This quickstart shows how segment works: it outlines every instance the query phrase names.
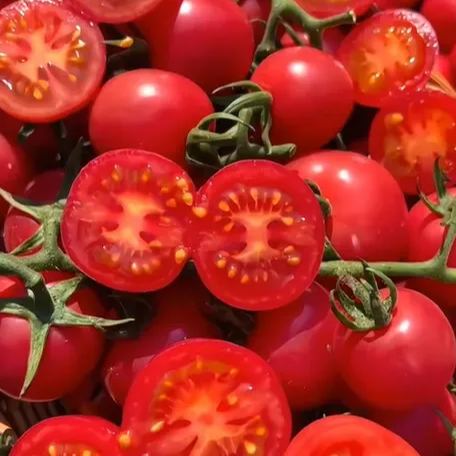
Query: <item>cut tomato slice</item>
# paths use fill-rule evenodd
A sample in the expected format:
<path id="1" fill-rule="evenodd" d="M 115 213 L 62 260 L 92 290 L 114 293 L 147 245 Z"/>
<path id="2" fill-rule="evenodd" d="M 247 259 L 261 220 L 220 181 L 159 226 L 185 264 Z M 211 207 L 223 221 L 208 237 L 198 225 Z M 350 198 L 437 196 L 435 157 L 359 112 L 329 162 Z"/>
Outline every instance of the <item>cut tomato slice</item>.
<path id="1" fill-rule="evenodd" d="M 408 89 L 419 89 L 425 86 L 429 79 L 438 51 L 437 37 L 430 23 L 419 13 L 407 10 L 396 9 L 377 13 L 354 28 L 346 37 L 339 48 L 337 54 L 339 59 L 347 69 L 354 82 L 356 99 L 361 104 L 376 107 L 380 106 L 385 98 L 393 94 L 401 93 Z"/>
<path id="2" fill-rule="evenodd" d="M 440 158 L 440 164 L 450 180 L 450 184 L 456 182 L 456 99 L 442 93 L 429 91 L 408 94 L 392 98 L 377 114 L 372 124 L 369 136 L 369 150 L 371 157 L 384 165 L 399 182 L 403 191 L 410 194 L 417 194 L 417 183 L 426 194 L 435 191 L 433 173 L 435 160 Z"/>
<path id="3" fill-rule="evenodd" d="M 297 0 L 297 3 L 304 8 L 306 12 L 319 16 L 325 16 L 337 14 L 353 10 L 358 15 L 365 13 L 374 2 L 374 0 Z"/>
<path id="4" fill-rule="evenodd" d="M 119 436 L 119 444 L 128 455 L 181 456 L 250 456 L 283 455 L 290 438 L 290 411 L 283 391 L 274 373 L 264 360 L 249 350 L 227 342 L 211 339 L 192 339 L 175 345 L 156 356 L 137 377 L 131 388 L 125 404 L 122 431 Z"/>
<path id="5" fill-rule="evenodd" d="M 278 164 L 264 160 L 248 160 L 231 165 L 218 172 L 200 189 L 194 211 L 195 236 L 192 242 L 193 256 L 198 273 L 209 290 L 222 301 L 239 308 L 256 310 L 276 308 L 289 303 L 302 294 L 310 285 L 318 271 L 323 252 L 324 240 L 324 221 L 318 202 L 308 185 L 292 171 Z"/>
<path id="6" fill-rule="evenodd" d="M 102 34 L 98 27 L 79 16 L 58 2 L 41 0 L 19 0 L 1 10 L 0 15 L 0 108 L 12 116 L 25 121 L 43 123 L 58 120 L 78 110 L 90 101 L 101 82 L 105 68 L 106 52 Z"/>
<path id="7" fill-rule="evenodd" d="M 188 250 L 184 242 L 185 234 L 194 199 L 194 185 L 186 173 L 175 163 L 159 155 L 139 150 L 120 150 L 103 154 L 88 164 L 81 172 L 72 186 L 62 219 L 62 241 L 70 257 L 81 271 L 96 281 L 114 289 L 135 292 L 153 291 L 171 283 L 181 271 L 188 257 Z"/>

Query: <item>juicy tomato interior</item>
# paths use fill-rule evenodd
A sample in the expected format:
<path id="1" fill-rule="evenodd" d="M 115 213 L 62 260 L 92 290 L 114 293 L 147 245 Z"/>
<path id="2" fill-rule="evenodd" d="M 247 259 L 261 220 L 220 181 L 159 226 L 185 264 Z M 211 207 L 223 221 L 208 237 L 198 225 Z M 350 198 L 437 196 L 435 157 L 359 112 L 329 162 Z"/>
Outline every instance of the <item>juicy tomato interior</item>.
<path id="1" fill-rule="evenodd" d="M 223 301 L 234 306 L 247 309 L 262 309 L 278 307 L 288 303 L 301 294 L 310 284 L 317 273 L 322 254 L 324 233 L 324 224 L 321 211 L 316 199 L 308 186 L 294 173 L 276 164 L 265 161 L 244 161 L 225 168 L 214 176 L 200 191 L 194 212 L 197 225 L 197 236 L 193 246 L 195 263 L 202 279 L 210 290 Z"/>
<path id="2" fill-rule="evenodd" d="M 283 392 L 268 365 L 256 355 L 248 350 L 223 341 L 194 339 L 173 346 L 154 358 L 135 381 L 129 394 L 124 410 L 123 432 L 119 435 L 119 443 L 126 451 L 130 449 L 136 454 L 153 454 L 157 456 L 199 456 L 203 455 L 220 456 L 255 456 L 284 453 L 290 434 L 290 414 Z"/>
<path id="3" fill-rule="evenodd" d="M 416 12 L 402 10 L 396 10 L 378 13 L 354 28 L 342 43 L 338 51 L 338 56 L 352 77 L 356 91 L 357 101 L 368 106 L 378 106 L 384 98 L 393 93 L 401 92 L 410 87 L 422 86 L 426 83 L 431 71 L 438 50 L 436 37 L 429 23 Z"/>
<path id="4" fill-rule="evenodd" d="M 101 81 L 104 69 L 105 51 L 102 35 L 97 26 L 89 23 L 61 5 L 42 1 L 20 0 L 1 10 L 0 17 L 0 107 L 11 115 L 23 120 L 34 122 L 45 122 L 60 119 L 78 109 L 89 100 Z"/>
<path id="5" fill-rule="evenodd" d="M 184 244 L 184 232 L 194 199 L 194 185 L 185 172 L 172 161 L 150 152 L 135 150 L 120 150 L 102 155 L 87 165 L 74 183 L 64 212 L 62 228 L 62 239 L 67 252 L 80 269 L 95 280 L 116 289 L 128 291 L 152 291 L 165 286 L 174 280 L 183 267 L 188 257 L 188 250 Z"/>
<path id="6" fill-rule="evenodd" d="M 341 13 L 346 11 L 353 10 L 358 14 L 364 13 L 370 6 L 373 2 L 373 0 L 296 0 L 307 12 L 319 15 L 324 14 L 334 14 Z"/>
<path id="7" fill-rule="evenodd" d="M 440 159 L 441 166 L 452 182 L 456 177 L 456 101 L 451 97 L 439 92 L 423 92 L 398 97 L 393 99 L 380 110 L 373 122 L 369 139 L 369 148 L 372 158 L 381 162 L 396 178 L 405 192 L 416 195 L 417 189 L 417 178 L 423 191 L 432 192 L 434 188 L 433 177 L 433 171 L 435 160 Z"/>

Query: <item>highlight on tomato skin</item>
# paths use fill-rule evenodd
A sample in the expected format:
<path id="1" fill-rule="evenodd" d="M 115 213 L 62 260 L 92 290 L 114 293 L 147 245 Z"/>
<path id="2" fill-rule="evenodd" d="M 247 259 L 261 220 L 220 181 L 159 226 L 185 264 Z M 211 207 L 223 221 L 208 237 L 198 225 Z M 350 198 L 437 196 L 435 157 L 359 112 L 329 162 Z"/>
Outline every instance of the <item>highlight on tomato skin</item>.
<path id="1" fill-rule="evenodd" d="M 423 16 L 416 12 L 404 9 L 394 9 L 380 12 L 372 16 L 354 27 L 342 43 L 337 52 L 338 58 L 344 65 L 352 77 L 355 87 L 355 97 L 357 102 L 365 106 L 380 107 L 387 98 L 392 95 L 402 93 L 410 89 L 419 90 L 423 88 L 429 80 L 434 63 L 439 51 L 437 37 L 431 25 Z"/>
<path id="2" fill-rule="evenodd" d="M 435 188 L 433 176 L 433 170 L 436 159 L 440 159 L 440 165 L 450 180 L 449 184 L 456 182 L 456 100 L 452 97 L 437 91 L 424 91 L 405 94 L 391 98 L 378 112 L 372 123 L 369 135 L 369 148 L 370 156 L 387 168 L 396 179 L 405 193 L 412 194 L 417 194 L 419 185 L 420 189 L 426 193 L 432 192 Z"/>
<path id="3" fill-rule="evenodd" d="M 128 395 L 124 408 L 124 415 L 118 442 L 126 456 L 135 455 L 174 456 L 182 453 L 188 456 L 199 456 L 205 454 L 262 455 L 283 455 L 291 437 L 291 414 L 283 391 L 277 378 L 269 365 L 256 354 L 245 348 L 223 341 L 211 339 L 193 339 L 176 344 L 157 355 L 136 378 Z"/>
<path id="4" fill-rule="evenodd" d="M 294 173 L 283 166 L 266 160 L 245 160 L 226 167 L 214 175 L 199 190 L 193 211 L 190 245 L 195 265 L 201 279 L 211 293 L 227 304 L 246 310 L 266 310 L 280 307 L 291 302 L 302 294 L 310 285 L 318 272 L 323 253 L 325 230 L 323 216 L 318 202 L 309 186 Z"/>

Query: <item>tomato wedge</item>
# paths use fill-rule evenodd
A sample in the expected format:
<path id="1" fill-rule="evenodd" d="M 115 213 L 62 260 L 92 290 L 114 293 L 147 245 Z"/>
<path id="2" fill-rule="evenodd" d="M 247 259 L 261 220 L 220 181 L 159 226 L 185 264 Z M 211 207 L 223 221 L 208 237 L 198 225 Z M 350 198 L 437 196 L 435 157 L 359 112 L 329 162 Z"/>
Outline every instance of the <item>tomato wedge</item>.
<path id="1" fill-rule="evenodd" d="M 91 23 L 56 1 L 34 0 L 20 0 L 0 10 L 0 108 L 15 118 L 28 122 L 45 123 L 61 119 L 78 110 L 88 103 L 101 83 L 104 72 L 106 57 L 106 51 L 101 32 L 95 24 Z"/>
<path id="2" fill-rule="evenodd" d="M 194 238 L 192 242 L 193 258 L 200 277 L 208 289 L 221 300 L 235 307 L 253 310 L 271 309 L 286 305 L 298 297 L 310 286 L 318 271 L 323 252 L 324 240 L 324 220 L 317 200 L 309 187 L 297 174 L 281 165 L 265 160 L 246 160 L 226 167 L 214 175 L 199 191 L 194 211 Z"/>
<path id="3" fill-rule="evenodd" d="M 284 393 L 274 373 L 267 363 L 250 350 L 227 342 L 211 339 L 194 339 L 178 343 L 156 356 L 137 377 L 131 388 L 124 407 L 124 415 L 119 443 L 127 455 L 184 456 L 221 455 L 231 456 L 258 455 L 283 455 L 291 435 L 291 415 Z"/>
<path id="4" fill-rule="evenodd" d="M 417 194 L 417 181 L 424 193 L 432 193 L 435 189 L 433 178 L 434 161 L 439 158 L 441 166 L 452 183 L 456 182 L 456 99 L 440 92 L 434 91 L 430 92 L 416 92 L 394 97 L 379 110 L 372 123 L 369 138 L 369 151 L 372 158 L 378 161 L 390 171 L 399 183 L 403 191 L 410 194 Z"/>
<path id="5" fill-rule="evenodd" d="M 380 12 L 360 23 L 346 37 L 337 51 L 337 55 L 352 77 L 355 87 L 355 97 L 360 104 L 376 107 L 380 106 L 389 95 L 403 92 L 408 89 L 419 89 L 424 87 L 428 81 L 436 58 L 438 54 L 438 44 L 437 37 L 430 23 L 421 15 L 413 11 L 401 9 L 395 9 Z"/>
<path id="6" fill-rule="evenodd" d="M 146 151 L 124 149 L 103 154 L 92 161 L 82 170 L 72 186 L 62 219 L 62 240 L 66 251 L 79 269 L 94 280 L 114 289 L 135 292 L 153 291 L 171 283 L 181 271 L 188 257 L 188 250 L 184 243 L 185 232 L 194 199 L 194 185 L 186 173 L 175 163 L 159 155 Z"/>

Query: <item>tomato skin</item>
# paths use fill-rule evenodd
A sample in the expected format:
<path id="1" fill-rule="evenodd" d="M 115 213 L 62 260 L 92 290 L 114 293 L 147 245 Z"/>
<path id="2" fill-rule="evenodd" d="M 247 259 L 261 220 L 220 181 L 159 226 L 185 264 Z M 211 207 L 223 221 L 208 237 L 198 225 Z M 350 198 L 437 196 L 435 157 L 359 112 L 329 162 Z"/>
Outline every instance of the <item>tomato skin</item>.
<path id="1" fill-rule="evenodd" d="M 414 9 L 419 2 L 419 0 L 376 0 L 374 4 L 381 10 L 385 10 L 399 8 L 403 8 Z"/>
<path id="2" fill-rule="evenodd" d="M 40 422 L 26 431 L 14 446 L 10 455 L 13 456 L 48 454 L 48 448 L 52 445 L 65 451 L 65 446 L 68 445 L 69 454 L 82 455 L 83 451 L 89 448 L 93 452 L 101 456 L 120 456 L 121 454 L 117 444 L 116 437 L 118 430 L 117 426 L 103 419 L 90 416 L 75 416 L 62 416 L 46 419 Z M 81 450 L 76 453 L 72 451 L 71 445 L 77 446 Z M 60 454 L 58 449 L 56 454 Z"/>
<path id="3" fill-rule="evenodd" d="M 245 79 L 248 73 L 253 58 L 254 44 L 253 30 L 245 13 L 237 3 L 230 0 L 185 0 L 179 5 L 163 1 L 152 14 L 142 19 L 138 23 L 150 46 L 151 59 L 154 67 L 183 75 L 193 81 L 209 93 L 223 85 Z"/>
<path id="4" fill-rule="evenodd" d="M 398 299 L 390 325 L 384 329 L 360 333 L 356 333 L 341 325 L 336 332 L 334 343 L 335 354 L 342 378 L 350 389 L 356 393 L 361 400 L 371 407 L 384 410 L 409 410 L 417 406 L 436 403 L 441 396 L 443 390 L 451 380 L 456 364 L 456 342 L 454 333 L 448 320 L 436 304 L 425 296 L 413 290 L 405 288 L 398 288 Z M 388 296 L 388 290 L 381 290 L 382 296 Z M 366 359 L 369 359 L 369 369 L 366 369 Z"/>
<path id="5" fill-rule="evenodd" d="M 434 68 L 437 71 L 446 78 L 448 82 L 453 83 L 453 79 L 451 63 L 450 58 L 448 55 L 443 54 L 439 54 L 435 63 Z"/>
<path id="6" fill-rule="evenodd" d="M 268 19 L 271 7 L 271 0 L 241 0 L 240 5 L 246 14 L 254 30 L 254 34 L 255 44 L 258 45 L 261 41 L 263 37 L 265 30 L 265 23 Z"/>
<path id="7" fill-rule="evenodd" d="M 440 47 L 443 52 L 450 52 L 456 43 L 456 32 L 454 26 L 454 24 L 451 19 L 456 12 L 456 5 L 450 0 L 424 0 L 420 10 L 421 14 L 423 14 L 432 25 L 438 37 Z"/>
<path id="8" fill-rule="evenodd" d="M 206 319 L 201 312 L 202 306 L 209 298 L 209 294 L 198 281 L 187 278 L 182 278 L 156 294 L 154 301 L 158 306 L 156 315 L 144 331 L 138 338 L 129 340 L 119 340 L 114 342 L 106 356 L 102 371 L 106 388 L 115 402 L 123 405 L 129 389 L 135 377 L 149 362 L 156 355 L 166 348 L 175 343 L 190 338 L 216 338 L 219 334 L 217 328 Z"/>
<path id="9" fill-rule="evenodd" d="M 104 85 L 93 104 L 89 120 L 90 138 L 98 154 L 121 148 L 136 148 L 150 151 L 164 156 L 183 166 L 185 162 L 185 146 L 188 133 L 203 118 L 213 112 L 212 104 L 206 94 L 191 81 L 179 75 L 155 69 L 142 69 L 127 72 L 113 78 Z M 151 128 L 151 125 L 159 125 L 159 128 Z M 141 113 L 136 116 L 131 113 Z"/>
<path id="10" fill-rule="evenodd" d="M 353 85 L 349 75 L 340 63 L 331 56 L 316 49 L 307 46 L 282 49 L 265 59 L 257 68 L 252 77 L 252 81 L 258 84 L 265 90 L 271 93 L 273 98 L 271 139 L 274 144 L 291 143 L 297 145 L 297 155 L 307 153 L 318 148 L 331 140 L 340 130 L 348 119 L 353 107 L 354 100 Z M 314 89 L 319 86 L 319 90 Z"/>
<path id="11" fill-rule="evenodd" d="M 331 240 L 338 253 L 346 260 L 363 258 L 368 261 L 398 261 L 406 255 L 407 241 L 407 231 L 406 227 L 407 209 L 404 197 L 396 181 L 386 170 L 373 160 L 354 152 L 329 150 L 317 152 L 290 162 L 287 167 L 296 171 L 301 177 L 315 182 L 320 188 L 324 197 L 330 202 L 332 209 L 332 229 Z M 381 245 L 377 242 L 380 237 L 383 241 Z"/>
<path id="12" fill-rule="evenodd" d="M 334 28 L 330 28 L 324 31 L 323 36 L 322 50 L 327 53 L 334 55 L 336 54 L 337 50 L 346 35 L 340 27 L 336 27 Z M 293 47 L 297 46 L 290 35 L 288 33 L 284 33 L 280 40 L 282 47 Z M 302 32 L 298 32 L 298 35 L 304 45 L 309 45 L 309 40 L 308 35 Z"/>
<path id="13" fill-rule="evenodd" d="M 306 427 L 294 438 L 284 456 L 330 456 L 334 454 L 357 454 L 365 456 L 420 456 L 410 445 L 392 432 L 373 422 L 357 416 L 345 415 L 333 415 L 315 421 Z"/>
<path id="14" fill-rule="evenodd" d="M 332 351 L 332 344 L 335 330 L 338 325 L 338 321 L 332 313 L 329 302 L 329 293 L 315 282 L 298 300 L 282 308 L 258 314 L 256 326 L 249 339 L 248 347 L 263 357 L 275 371 L 280 378 L 291 408 L 297 410 L 306 410 L 325 405 L 333 399 L 338 380 L 338 375 Z"/>
<path id="15" fill-rule="evenodd" d="M 352 10 L 356 13 L 357 16 L 360 16 L 367 11 L 373 2 L 373 0 L 350 0 L 336 1 L 336 2 L 329 0 L 297 0 L 297 2 L 305 11 L 318 17 L 324 17 L 343 13 Z"/>

